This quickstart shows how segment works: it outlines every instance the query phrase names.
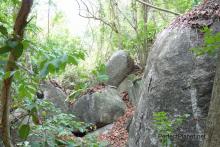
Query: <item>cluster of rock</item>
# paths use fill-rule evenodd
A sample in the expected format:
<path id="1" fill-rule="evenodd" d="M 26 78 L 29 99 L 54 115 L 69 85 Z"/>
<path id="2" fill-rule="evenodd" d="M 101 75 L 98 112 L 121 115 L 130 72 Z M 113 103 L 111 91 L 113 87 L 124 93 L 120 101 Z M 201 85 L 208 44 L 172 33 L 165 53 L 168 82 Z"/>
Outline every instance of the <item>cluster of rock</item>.
<path id="1" fill-rule="evenodd" d="M 60 109 L 64 113 L 69 113 L 74 114 L 79 121 L 82 121 L 87 123 L 96 125 L 97 130 L 89 134 L 94 134 L 98 135 L 101 134 L 106 133 L 112 128 L 113 124 L 119 117 L 123 116 L 127 108 L 125 103 L 122 99 L 120 95 L 122 92 L 126 91 L 130 88 L 121 86 L 126 82 L 130 82 L 127 77 L 131 73 L 134 68 L 134 62 L 127 52 L 121 50 L 113 54 L 113 55 L 106 65 L 109 78 L 108 85 L 101 90 L 97 91 L 93 93 L 88 93 L 80 97 L 72 104 L 66 102 L 67 95 L 60 88 L 55 86 L 54 84 L 49 81 L 45 81 L 41 83 L 39 87 L 41 92 L 38 95 L 40 99 L 47 100 L 53 103 L 55 107 Z M 10 117 L 12 121 L 26 113 L 26 111 L 22 109 L 16 109 Z M 15 131 L 12 135 L 16 139 L 13 140 L 17 140 L 17 135 Z M 24 125 L 28 119 L 25 118 L 23 121 Z"/>
<path id="2" fill-rule="evenodd" d="M 126 105 L 120 96 L 120 93 L 129 89 L 129 87 L 124 89 L 118 90 L 119 85 L 127 81 L 127 76 L 131 73 L 134 68 L 134 62 L 127 52 L 120 50 L 113 54 L 106 66 L 107 67 L 107 71 L 109 78 L 108 84 L 103 90 L 92 93 L 85 94 L 77 99 L 73 104 L 69 105 L 65 101 L 67 97 L 64 92 L 49 82 L 45 82 L 40 85 L 40 87 L 43 91 L 44 97 L 53 103 L 56 107 L 61 109 L 64 112 L 70 113 L 76 116 L 78 120 L 88 123 L 94 124 L 99 128 L 103 127 L 114 122 L 117 118 L 123 115 L 126 109 Z"/>
<path id="3" fill-rule="evenodd" d="M 196 57 L 191 50 L 191 48 L 202 44 L 203 39 L 196 30 L 190 27 L 176 27 L 168 28 L 159 34 L 149 56 L 143 78 L 138 78 L 132 74 L 134 67 L 134 63 L 129 54 L 122 50 L 114 53 L 106 65 L 109 78 L 108 85 L 103 90 L 92 93 L 85 94 L 76 100 L 73 105 L 69 106 L 65 103 L 66 96 L 63 92 L 49 83 L 43 83 L 41 86 L 44 91 L 44 96 L 62 110 L 63 112 L 72 113 L 81 121 L 94 124 L 99 128 L 105 127 L 96 133 L 105 132 L 112 128 L 112 123 L 126 112 L 126 106 L 119 94 L 127 90 L 131 102 L 136 107 L 136 111 L 129 128 L 129 136 L 128 147 L 158 147 L 162 146 L 157 131 L 154 126 L 153 115 L 156 112 L 166 112 L 171 116 L 175 116 L 189 114 L 189 116 L 175 131 L 173 135 L 179 135 L 180 137 L 171 138 L 173 145 L 179 147 L 199 147 L 204 139 L 205 119 L 207 117 L 213 82 L 215 71 L 215 56 L 211 57 L 207 55 Z M 216 32 L 220 32 L 220 22 L 212 24 L 212 29 Z"/>
<path id="4" fill-rule="evenodd" d="M 103 132 L 102 130 L 107 130 L 101 128 L 110 128 L 107 126 L 112 126 L 112 123 L 116 121 L 120 116 L 124 115 L 127 108 L 125 103 L 119 94 L 131 88 L 129 87 L 124 87 L 121 85 L 125 85 L 126 82 L 132 82 L 127 76 L 133 71 L 134 67 L 134 62 L 127 52 L 120 50 L 113 54 L 111 58 L 106 65 L 109 78 L 107 85 L 101 90 L 97 91 L 93 93 L 88 93 L 80 97 L 72 104 L 66 102 L 67 95 L 60 88 L 55 86 L 54 84 L 49 81 L 45 81 L 40 84 L 40 89 L 39 98 L 52 102 L 56 108 L 59 108 L 62 112 L 74 114 L 77 120 L 96 125 L 97 128 L 100 128 L 100 130 L 97 130 L 95 134 Z M 22 109 L 17 109 L 13 114 L 10 119 L 17 118 L 26 111 Z"/>

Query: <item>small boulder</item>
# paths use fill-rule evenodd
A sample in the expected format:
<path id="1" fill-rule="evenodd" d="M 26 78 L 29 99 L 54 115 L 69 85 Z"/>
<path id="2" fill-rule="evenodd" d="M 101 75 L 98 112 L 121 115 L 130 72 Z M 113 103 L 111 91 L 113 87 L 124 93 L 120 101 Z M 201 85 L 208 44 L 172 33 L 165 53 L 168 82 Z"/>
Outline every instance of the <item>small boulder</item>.
<path id="1" fill-rule="evenodd" d="M 128 75 L 133 71 L 134 67 L 134 62 L 132 58 L 130 57 L 128 53 L 122 50 L 118 50 L 120 51 L 115 52 L 107 63 L 106 67 L 107 73 L 109 77 L 107 84 L 114 86 L 119 86 L 119 85 L 127 76 Z"/>
<path id="2" fill-rule="evenodd" d="M 141 95 L 141 93 L 143 90 L 143 81 L 140 79 L 136 79 L 138 80 L 134 80 L 130 86 L 128 90 L 129 99 L 133 106 L 137 106 Z"/>
<path id="3" fill-rule="evenodd" d="M 92 132 L 86 135 L 87 136 L 97 136 L 109 134 L 107 133 L 113 128 L 113 124 L 108 124 L 110 125 L 107 125 Z"/>
<path id="4" fill-rule="evenodd" d="M 124 92 L 128 92 L 130 88 L 133 84 L 132 80 L 133 81 L 134 80 L 130 78 L 130 75 L 126 77 L 120 84 L 117 89 L 120 94 Z"/>
<path id="5" fill-rule="evenodd" d="M 55 87 L 54 85 L 49 82 L 43 82 L 40 84 L 40 88 L 43 92 L 43 94 L 44 98 L 51 102 L 56 106 L 54 107 L 60 108 L 63 113 L 64 111 L 64 113 L 68 111 L 68 105 L 65 101 L 67 97 L 65 93 L 59 88 Z"/>
<path id="6" fill-rule="evenodd" d="M 106 87 L 102 92 L 96 92 L 92 94 L 87 94 L 79 98 L 71 107 L 69 111 L 75 115 L 80 121 L 83 121 L 87 123 L 90 123 L 94 124 L 99 128 L 109 124 L 115 121 L 116 119 L 124 114 L 126 107 L 125 103 L 124 103 L 116 90 L 110 87 Z"/>

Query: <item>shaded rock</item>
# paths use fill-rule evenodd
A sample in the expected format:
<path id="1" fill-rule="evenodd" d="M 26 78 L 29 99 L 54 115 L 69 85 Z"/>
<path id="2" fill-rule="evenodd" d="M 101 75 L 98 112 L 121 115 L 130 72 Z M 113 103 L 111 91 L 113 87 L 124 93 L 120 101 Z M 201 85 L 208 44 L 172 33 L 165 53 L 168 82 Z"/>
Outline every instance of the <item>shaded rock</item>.
<path id="1" fill-rule="evenodd" d="M 107 87 L 101 92 L 96 92 L 90 95 L 90 94 L 85 95 L 81 97 L 71 106 L 70 111 L 72 113 L 76 116 L 77 116 L 80 121 L 83 121 L 87 123 L 92 123 L 96 125 L 99 128 L 111 123 L 124 114 L 126 107 L 126 106 L 119 95 L 118 94 L 117 90 L 114 89 L 109 87 Z"/>
<path id="2" fill-rule="evenodd" d="M 63 113 L 68 111 L 68 105 L 65 101 L 67 97 L 65 93 L 59 88 L 56 87 L 49 82 L 43 82 L 40 84 L 40 88 L 43 92 L 44 98 L 48 100 L 54 104 L 55 106 L 56 107 L 61 109 Z"/>
<path id="3" fill-rule="evenodd" d="M 165 111 L 171 116 L 190 114 L 186 121 L 177 129 L 174 135 L 196 135 L 197 137 L 181 137 L 174 138 L 173 143 L 178 147 L 199 147 L 203 140 L 202 135 L 204 135 L 205 119 L 207 117 L 213 82 L 215 71 L 215 58 L 204 55 L 199 57 L 194 56 L 190 48 L 201 45 L 202 40 L 202 36 L 198 34 L 198 31 L 194 29 L 186 27 L 176 27 L 165 29 L 157 38 L 153 48 L 150 53 L 143 78 L 143 89 L 130 129 L 129 134 L 129 147 L 160 147 L 161 145 L 157 136 L 156 131 L 153 125 L 152 117 L 154 112 L 158 112 Z M 213 27 L 215 31 L 220 32 L 220 23 L 215 23 Z"/>
<path id="4" fill-rule="evenodd" d="M 131 74 L 132 75 L 128 75 L 120 84 L 117 89 L 119 93 L 121 93 L 129 91 L 129 89 L 133 86 L 133 82 L 137 77 L 135 75 Z"/>
<path id="5" fill-rule="evenodd" d="M 125 125 L 126 130 L 129 132 L 130 126 L 132 122 L 132 118 L 133 117 L 129 118 Z"/>
<path id="6" fill-rule="evenodd" d="M 129 73 L 131 73 L 134 68 L 134 63 L 133 59 L 129 56 L 129 54 L 122 50 L 115 52 L 112 56 L 108 62 L 106 66 L 107 70 L 107 73 L 109 77 L 109 79 L 107 83 L 108 84 L 113 86 L 117 86 L 126 78 Z"/>
<path id="7" fill-rule="evenodd" d="M 140 98 L 140 95 L 143 90 L 143 81 L 135 75 L 131 74 L 132 75 L 128 75 L 120 84 L 117 89 L 118 90 L 120 94 L 124 92 L 128 92 L 129 97 L 129 101 L 131 102 L 133 106 L 137 106 L 137 104 Z"/>
<path id="8" fill-rule="evenodd" d="M 140 98 L 141 93 L 143 90 L 143 81 L 140 79 L 138 79 L 134 81 L 133 81 L 131 86 L 130 84 L 130 87 L 128 91 L 129 99 L 129 101 L 133 104 L 131 105 L 137 106 L 138 103 Z"/>
<path id="9" fill-rule="evenodd" d="M 90 136 L 88 135 L 93 136 L 97 136 L 97 137 L 102 134 L 106 134 L 113 128 L 113 124 L 108 124 L 110 125 L 107 125 L 92 132 L 87 134 L 86 136 Z"/>

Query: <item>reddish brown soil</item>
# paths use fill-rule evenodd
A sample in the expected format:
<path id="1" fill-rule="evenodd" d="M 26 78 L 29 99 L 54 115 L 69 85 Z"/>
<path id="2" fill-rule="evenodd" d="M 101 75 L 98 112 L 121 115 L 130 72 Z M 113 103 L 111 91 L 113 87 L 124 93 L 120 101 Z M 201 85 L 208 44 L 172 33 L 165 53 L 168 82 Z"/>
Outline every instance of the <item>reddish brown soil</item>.
<path id="1" fill-rule="evenodd" d="M 104 87 L 105 89 L 105 85 L 103 84 L 99 84 L 101 85 L 97 85 L 86 90 L 86 91 L 83 95 L 87 94 L 91 94 L 96 92 L 100 92 L 103 91 Z"/>
<path id="2" fill-rule="evenodd" d="M 129 101 L 128 97 L 128 93 L 127 92 L 123 92 L 125 93 L 122 93 L 122 98 L 125 102 L 127 106 L 127 109 L 124 115 L 118 118 L 118 120 L 114 123 L 113 127 L 109 132 L 108 134 L 102 135 L 99 136 L 99 140 L 106 141 L 107 141 L 114 147 L 124 147 L 126 144 L 128 140 L 128 130 L 127 132 L 126 127 L 128 122 L 132 117 L 134 113 L 134 108 Z"/>

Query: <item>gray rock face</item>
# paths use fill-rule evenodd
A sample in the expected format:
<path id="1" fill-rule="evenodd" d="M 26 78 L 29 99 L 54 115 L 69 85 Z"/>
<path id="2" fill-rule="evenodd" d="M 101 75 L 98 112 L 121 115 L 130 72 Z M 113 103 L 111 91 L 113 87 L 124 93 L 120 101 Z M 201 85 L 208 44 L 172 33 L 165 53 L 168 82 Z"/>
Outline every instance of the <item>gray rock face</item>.
<path id="1" fill-rule="evenodd" d="M 68 111 L 68 106 L 66 102 L 65 101 L 67 97 L 65 93 L 60 89 L 52 85 L 51 83 L 47 82 L 43 82 L 42 84 L 41 82 L 40 88 L 43 92 L 45 100 L 46 99 L 53 103 L 56 107 L 61 109 L 63 113 Z"/>
<path id="2" fill-rule="evenodd" d="M 117 90 L 113 89 L 114 88 L 107 87 L 104 91 L 100 92 L 97 92 L 90 95 L 88 94 L 81 97 L 71 106 L 70 111 L 72 113 L 82 121 L 86 122 L 87 123 L 92 123 L 96 125 L 99 128 L 111 123 L 124 114 L 126 107 L 126 106 L 118 94 Z"/>
<path id="3" fill-rule="evenodd" d="M 143 81 L 140 79 L 133 81 L 132 84 L 129 89 L 128 92 L 130 102 L 135 106 L 137 106 L 141 95 L 141 93 L 143 90 Z"/>
<path id="4" fill-rule="evenodd" d="M 122 50 L 115 52 L 112 56 L 108 62 L 106 68 L 107 66 L 107 73 L 109 77 L 107 84 L 114 86 L 118 86 L 127 76 L 132 71 L 134 67 L 134 63 L 133 59 L 129 56 L 129 54 Z"/>
<path id="5" fill-rule="evenodd" d="M 97 136 L 104 135 L 108 134 L 111 129 L 113 128 L 113 124 L 108 124 L 110 125 L 107 125 L 92 132 L 87 134 L 86 136 Z"/>
<path id="6" fill-rule="evenodd" d="M 197 31 L 190 28 L 183 28 L 165 29 L 158 37 L 150 53 L 143 79 L 143 89 L 129 132 L 129 147 L 160 147 L 161 145 L 158 140 L 155 128 L 153 127 L 152 116 L 154 112 L 158 112 L 165 111 L 171 116 L 190 114 L 186 121 L 177 129 L 174 135 L 200 135 L 196 137 L 182 137 L 180 136 L 174 139 L 175 146 L 180 147 L 199 147 L 203 139 L 204 131 L 203 133 L 205 120 L 208 113 L 209 102 L 211 97 L 212 86 L 215 73 L 215 58 L 206 56 L 195 57 L 190 49 L 192 47 L 198 46 L 202 40 Z M 213 25 L 214 31 L 220 31 L 219 23 Z"/>
<path id="7" fill-rule="evenodd" d="M 130 88 L 132 85 L 132 79 L 131 81 L 128 77 L 124 79 L 120 84 L 117 89 L 119 93 L 127 92 Z"/>

